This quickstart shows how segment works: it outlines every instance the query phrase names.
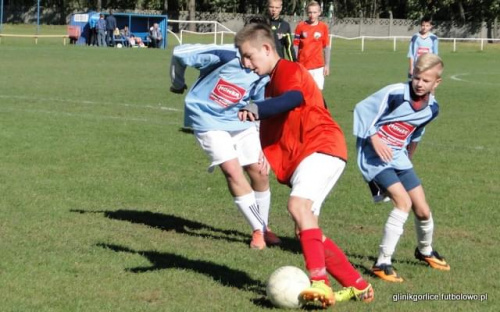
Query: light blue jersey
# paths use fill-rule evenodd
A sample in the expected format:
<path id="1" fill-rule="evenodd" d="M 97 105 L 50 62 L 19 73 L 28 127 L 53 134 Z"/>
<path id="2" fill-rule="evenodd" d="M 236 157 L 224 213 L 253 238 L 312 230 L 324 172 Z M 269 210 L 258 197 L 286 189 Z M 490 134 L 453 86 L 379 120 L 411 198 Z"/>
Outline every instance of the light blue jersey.
<path id="1" fill-rule="evenodd" d="M 415 33 L 412 37 L 410 41 L 409 48 L 407 56 L 408 58 L 412 58 L 415 64 L 420 55 L 427 53 L 432 53 L 438 55 L 438 43 L 439 41 L 437 36 L 432 33 L 428 33 L 428 35 L 425 39 L 421 37 L 420 33 Z"/>
<path id="2" fill-rule="evenodd" d="M 264 99 L 264 88 L 269 80 L 268 76 L 261 77 L 249 70 L 243 69 L 240 63 L 237 49 L 232 45 L 222 45 L 184 44 L 174 48 L 171 69 L 172 86 L 177 89 L 181 89 L 185 84 L 184 74 L 187 66 L 194 67 L 200 71 L 200 76 L 190 89 L 185 99 L 185 120 L 184 125 L 198 131 L 220 130 L 225 131 L 239 131 L 256 125 L 250 122 L 241 122 L 237 116 L 239 109 L 245 106 L 250 99 L 257 101 Z"/>
<path id="3" fill-rule="evenodd" d="M 416 108 L 417 104 L 422 104 L 412 102 L 410 93 L 411 82 L 389 85 L 357 104 L 354 111 L 354 122 L 353 126 L 354 134 L 357 138 L 357 149 L 358 153 L 357 163 L 366 181 L 370 181 L 383 170 L 390 168 L 401 170 L 409 169 L 413 166 L 408 156 L 407 147 L 410 142 L 418 142 L 424 133 L 425 125 L 431 121 L 438 115 L 439 107 L 433 95 L 429 94 L 428 102 L 424 102 L 420 109 Z M 370 137 L 376 133 L 392 149 L 393 158 L 389 163 L 385 163 L 375 152 L 370 142 Z"/>

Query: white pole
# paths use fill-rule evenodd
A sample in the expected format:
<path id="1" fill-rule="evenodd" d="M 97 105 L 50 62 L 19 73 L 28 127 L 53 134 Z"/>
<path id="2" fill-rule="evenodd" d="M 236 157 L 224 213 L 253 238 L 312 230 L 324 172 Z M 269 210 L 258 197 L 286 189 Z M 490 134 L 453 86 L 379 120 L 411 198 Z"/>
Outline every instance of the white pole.
<path id="1" fill-rule="evenodd" d="M 396 51 L 396 37 L 394 37 L 393 40 L 393 51 Z"/>
<path id="2" fill-rule="evenodd" d="M 217 23 L 214 22 L 214 27 L 215 25 L 214 30 L 214 44 L 217 44 Z"/>
<path id="3" fill-rule="evenodd" d="M 366 37 L 362 36 L 361 39 L 361 44 L 362 42 L 361 47 L 361 51 L 364 52 L 364 38 Z"/>

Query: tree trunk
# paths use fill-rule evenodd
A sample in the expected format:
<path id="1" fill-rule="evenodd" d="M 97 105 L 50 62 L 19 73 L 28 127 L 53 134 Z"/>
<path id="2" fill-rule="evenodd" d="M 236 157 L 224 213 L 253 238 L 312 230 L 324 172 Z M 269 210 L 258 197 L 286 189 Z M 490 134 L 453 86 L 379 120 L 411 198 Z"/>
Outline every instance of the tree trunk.
<path id="1" fill-rule="evenodd" d="M 194 0 L 189 0 L 188 6 L 189 18 L 190 21 L 195 21 L 196 19 L 196 7 L 195 5 L 196 1 Z M 196 31 L 196 24 L 192 23 L 189 24 L 189 29 L 192 31 Z"/>
<path id="2" fill-rule="evenodd" d="M 102 0 L 97 0 L 97 11 L 100 12 L 102 8 Z"/>

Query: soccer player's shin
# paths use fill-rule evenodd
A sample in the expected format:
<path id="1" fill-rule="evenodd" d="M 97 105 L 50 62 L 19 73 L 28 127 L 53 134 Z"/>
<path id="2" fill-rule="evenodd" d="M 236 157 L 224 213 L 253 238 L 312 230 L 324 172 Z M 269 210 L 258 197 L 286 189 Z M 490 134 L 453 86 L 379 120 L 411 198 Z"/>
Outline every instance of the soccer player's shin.
<path id="1" fill-rule="evenodd" d="M 325 258 L 326 268 L 329 274 L 331 274 L 343 287 L 347 287 L 352 286 L 359 290 L 365 289 L 369 285 L 362 277 L 359 273 L 352 265 L 348 260 L 346 256 L 342 250 L 329 238 L 325 238 L 323 243 L 325 252 Z"/>

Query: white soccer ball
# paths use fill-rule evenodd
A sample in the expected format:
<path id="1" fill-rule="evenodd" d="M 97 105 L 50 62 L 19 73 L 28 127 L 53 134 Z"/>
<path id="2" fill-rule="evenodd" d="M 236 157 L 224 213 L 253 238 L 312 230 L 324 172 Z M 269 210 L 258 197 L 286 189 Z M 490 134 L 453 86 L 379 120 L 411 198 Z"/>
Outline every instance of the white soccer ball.
<path id="1" fill-rule="evenodd" d="M 274 271 L 269 278 L 267 284 L 266 291 L 268 299 L 277 307 L 282 308 L 300 308 L 299 295 L 304 289 L 310 286 L 310 282 L 309 278 L 305 272 L 298 268 L 293 266 L 283 266 Z"/>
<path id="2" fill-rule="evenodd" d="M 120 43 L 118 43 L 117 46 L 117 48 L 121 48 L 124 46 Z"/>

